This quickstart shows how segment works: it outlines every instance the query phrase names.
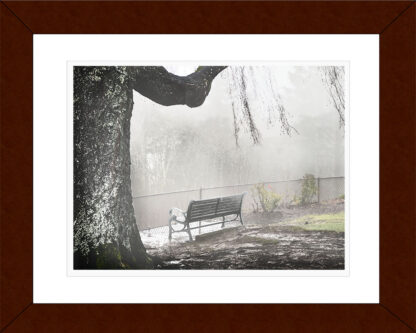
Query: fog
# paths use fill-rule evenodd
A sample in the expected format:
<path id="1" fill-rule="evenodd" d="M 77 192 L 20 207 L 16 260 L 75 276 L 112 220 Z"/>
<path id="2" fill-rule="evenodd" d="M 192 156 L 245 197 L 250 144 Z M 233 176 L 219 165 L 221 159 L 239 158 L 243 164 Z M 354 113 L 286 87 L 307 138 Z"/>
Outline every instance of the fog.
<path id="1" fill-rule="evenodd" d="M 243 108 L 235 81 L 235 75 L 239 75 L 238 68 L 227 68 L 213 82 L 211 91 L 203 105 L 194 109 L 184 106 L 164 106 L 157 104 L 135 92 L 133 113 L 131 123 L 131 175 L 133 196 L 209 187 L 219 187 L 227 185 L 259 183 L 302 178 L 306 173 L 319 177 L 344 176 L 344 127 L 340 122 L 340 117 L 324 82 L 321 71 L 318 67 L 284 66 L 244 68 L 247 98 L 250 103 L 250 115 L 259 135 L 257 143 L 245 113 L 238 110 Z M 186 75 L 196 69 L 192 66 L 165 66 L 169 71 L 178 75 Z M 287 120 L 289 129 L 281 124 Z"/>

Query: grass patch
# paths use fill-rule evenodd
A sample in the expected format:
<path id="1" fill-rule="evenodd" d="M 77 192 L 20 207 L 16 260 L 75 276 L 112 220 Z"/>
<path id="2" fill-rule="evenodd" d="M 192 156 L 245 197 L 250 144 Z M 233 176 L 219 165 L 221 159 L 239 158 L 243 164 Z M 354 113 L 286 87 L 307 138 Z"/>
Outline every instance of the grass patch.
<path id="1" fill-rule="evenodd" d="M 305 230 L 320 230 L 341 232 L 345 232 L 345 213 L 343 212 L 332 214 L 308 215 L 289 221 L 289 224 L 299 227 Z"/>

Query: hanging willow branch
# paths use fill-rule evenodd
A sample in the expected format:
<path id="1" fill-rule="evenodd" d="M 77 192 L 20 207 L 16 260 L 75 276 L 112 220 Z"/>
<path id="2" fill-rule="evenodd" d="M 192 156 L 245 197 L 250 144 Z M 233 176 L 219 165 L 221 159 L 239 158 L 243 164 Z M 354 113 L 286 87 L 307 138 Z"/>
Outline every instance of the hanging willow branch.
<path id="1" fill-rule="evenodd" d="M 241 87 L 240 92 L 240 96 L 242 103 L 242 107 L 243 115 L 250 132 L 252 140 L 254 144 L 258 144 L 260 142 L 261 136 L 259 131 L 254 121 L 254 118 L 248 101 L 247 84 L 247 78 L 244 71 L 244 68 L 240 68 L 240 85 Z"/>
<path id="2" fill-rule="evenodd" d="M 276 122 L 276 112 L 281 126 L 281 132 L 290 136 L 294 133 L 299 134 L 297 130 L 292 126 L 290 124 L 288 120 L 288 114 L 284 106 L 281 102 L 281 98 L 277 91 L 271 75 L 271 71 L 268 71 L 268 79 L 274 102 L 268 109 L 269 124 L 273 126 Z"/>
<path id="3" fill-rule="evenodd" d="M 344 91 L 345 77 L 345 70 L 343 66 L 325 66 L 321 67 L 322 79 L 323 82 L 326 87 L 332 103 L 339 115 L 340 126 L 345 126 L 345 95 Z"/>
<path id="4" fill-rule="evenodd" d="M 258 145 L 261 141 L 261 135 L 256 123 L 255 115 L 267 115 L 267 124 L 273 127 L 276 123 L 280 123 L 282 132 L 290 136 L 294 132 L 298 133 L 295 128 L 290 125 L 287 116 L 288 114 L 283 104 L 275 86 L 270 70 L 266 67 L 253 67 L 249 66 L 239 67 L 234 66 L 228 68 L 226 72 L 228 76 L 229 88 L 229 94 L 231 98 L 231 105 L 233 113 L 234 131 L 235 140 L 237 147 L 241 128 L 244 128 L 245 132 L 249 133 L 253 143 Z"/>

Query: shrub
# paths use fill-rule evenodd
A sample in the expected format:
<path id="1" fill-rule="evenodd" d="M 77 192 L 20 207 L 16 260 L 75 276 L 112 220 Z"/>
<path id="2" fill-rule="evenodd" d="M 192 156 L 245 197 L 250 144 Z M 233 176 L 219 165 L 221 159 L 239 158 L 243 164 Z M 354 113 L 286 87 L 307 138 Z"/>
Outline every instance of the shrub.
<path id="1" fill-rule="evenodd" d="M 295 194 L 290 202 L 291 205 L 297 206 L 301 204 L 301 198 Z"/>
<path id="2" fill-rule="evenodd" d="M 313 174 L 305 174 L 302 181 L 302 186 L 301 199 L 300 197 L 301 204 L 305 204 L 312 203 L 313 198 L 316 196 L 317 192 L 317 183 L 315 178 Z"/>
<path id="3" fill-rule="evenodd" d="M 264 184 L 258 184 L 254 185 L 252 190 L 253 196 L 253 198 L 258 208 L 258 204 L 259 202 L 261 206 L 263 211 L 268 213 L 272 212 L 278 207 L 279 203 L 281 200 L 281 196 L 274 192 L 271 188 L 267 189 L 266 189 Z"/>

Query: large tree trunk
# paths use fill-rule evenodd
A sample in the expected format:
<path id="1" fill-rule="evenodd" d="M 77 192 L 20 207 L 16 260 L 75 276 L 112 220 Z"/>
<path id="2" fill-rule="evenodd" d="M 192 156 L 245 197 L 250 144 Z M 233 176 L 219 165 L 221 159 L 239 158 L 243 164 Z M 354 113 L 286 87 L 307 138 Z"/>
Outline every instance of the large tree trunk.
<path id="1" fill-rule="evenodd" d="M 149 98 L 163 105 L 184 104 L 194 107 L 202 104 L 210 89 L 212 80 L 225 67 L 201 67 L 194 73 L 186 77 L 180 77 L 169 73 L 162 67 L 74 67 L 74 269 L 95 269 L 148 268 L 152 267 L 152 262 L 145 250 L 136 224 L 132 202 L 130 174 L 130 122 L 133 105 L 133 88 Z"/>
<path id="2" fill-rule="evenodd" d="M 141 240 L 135 219 L 132 201 L 130 175 L 130 122 L 133 105 L 133 93 L 129 84 L 127 67 L 74 67 L 74 268 L 144 268 L 152 266 Z"/>

